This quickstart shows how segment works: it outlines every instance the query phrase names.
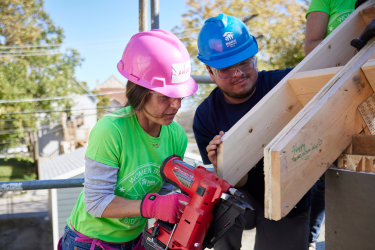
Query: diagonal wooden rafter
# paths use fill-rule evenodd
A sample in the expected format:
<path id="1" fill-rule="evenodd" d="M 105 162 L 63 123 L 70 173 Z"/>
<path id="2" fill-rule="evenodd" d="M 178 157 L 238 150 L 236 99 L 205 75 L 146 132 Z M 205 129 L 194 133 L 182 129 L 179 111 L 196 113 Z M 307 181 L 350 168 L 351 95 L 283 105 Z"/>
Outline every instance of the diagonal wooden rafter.
<path id="1" fill-rule="evenodd" d="M 375 57 L 375 39 L 373 39 L 335 75 L 289 124 L 282 130 L 264 150 L 266 190 L 265 195 L 265 213 L 267 218 L 278 220 L 287 215 L 290 211 L 326 170 L 340 155 L 351 142 L 353 134 L 360 132 L 356 130 L 357 108 L 374 92 L 361 68 L 368 60 Z"/>

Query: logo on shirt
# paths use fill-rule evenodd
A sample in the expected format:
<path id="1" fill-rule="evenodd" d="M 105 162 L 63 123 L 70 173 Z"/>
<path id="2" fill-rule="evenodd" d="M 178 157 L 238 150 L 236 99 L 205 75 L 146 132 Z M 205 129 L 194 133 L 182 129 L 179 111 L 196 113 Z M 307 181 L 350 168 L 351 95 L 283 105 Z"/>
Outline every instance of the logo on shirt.
<path id="1" fill-rule="evenodd" d="M 233 32 L 225 32 L 223 36 L 225 39 L 226 42 L 227 40 L 226 45 L 228 47 L 234 47 L 237 43 L 236 39 L 233 39 Z"/>
<path id="2" fill-rule="evenodd" d="M 115 194 L 124 198 L 134 200 L 141 200 L 149 193 L 156 193 L 159 191 L 163 184 L 162 178 L 160 176 L 160 165 L 155 163 L 150 162 L 139 166 L 135 167 L 133 171 L 125 173 L 122 178 L 117 181 L 115 188 Z M 131 217 L 116 219 L 121 225 L 128 229 L 136 228 L 144 224 L 144 218 L 136 216 L 138 217 Z M 157 197 L 154 195 L 150 195 L 148 199 L 153 200 Z"/>

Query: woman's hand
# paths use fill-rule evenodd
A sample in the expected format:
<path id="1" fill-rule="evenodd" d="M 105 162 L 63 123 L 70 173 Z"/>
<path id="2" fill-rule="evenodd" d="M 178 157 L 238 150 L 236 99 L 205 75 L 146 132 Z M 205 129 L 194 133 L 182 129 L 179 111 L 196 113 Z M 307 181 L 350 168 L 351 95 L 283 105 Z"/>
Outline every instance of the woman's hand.
<path id="1" fill-rule="evenodd" d="M 178 223 L 181 217 L 186 205 L 191 201 L 191 198 L 182 194 L 170 194 L 164 196 L 152 193 L 148 193 L 141 203 L 141 213 L 142 217 L 149 218 L 156 218 L 173 224 Z"/>
<path id="2" fill-rule="evenodd" d="M 208 157 L 212 164 L 216 173 L 217 173 L 217 145 L 221 144 L 222 142 L 221 138 L 224 136 L 224 132 L 222 131 L 220 131 L 219 135 L 216 135 L 206 148 L 207 154 L 208 152 Z"/>

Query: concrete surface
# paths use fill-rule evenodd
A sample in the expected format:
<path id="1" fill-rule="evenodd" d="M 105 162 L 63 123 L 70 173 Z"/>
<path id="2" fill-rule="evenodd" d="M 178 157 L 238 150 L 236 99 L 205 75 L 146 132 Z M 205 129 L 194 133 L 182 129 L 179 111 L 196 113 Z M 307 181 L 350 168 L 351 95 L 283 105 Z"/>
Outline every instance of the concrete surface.
<path id="1" fill-rule="evenodd" d="M 23 218 L 37 216 L 48 216 L 48 190 L 33 190 L 31 191 L 27 191 L 21 192 L 17 191 L 11 192 L 11 191 L 0 193 L 0 219 L 17 218 Z"/>

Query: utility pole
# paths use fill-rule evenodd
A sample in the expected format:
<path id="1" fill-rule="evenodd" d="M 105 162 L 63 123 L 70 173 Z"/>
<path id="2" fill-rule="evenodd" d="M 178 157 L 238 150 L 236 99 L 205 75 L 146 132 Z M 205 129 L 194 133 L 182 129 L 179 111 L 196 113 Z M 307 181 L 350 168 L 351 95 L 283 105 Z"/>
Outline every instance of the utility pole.
<path id="1" fill-rule="evenodd" d="M 148 23 L 148 0 L 139 0 L 139 32 L 147 31 Z"/>
<path id="2" fill-rule="evenodd" d="M 151 29 L 159 29 L 159 0 L 151 0 Z"/>

